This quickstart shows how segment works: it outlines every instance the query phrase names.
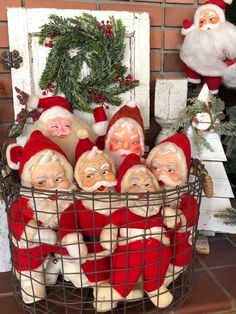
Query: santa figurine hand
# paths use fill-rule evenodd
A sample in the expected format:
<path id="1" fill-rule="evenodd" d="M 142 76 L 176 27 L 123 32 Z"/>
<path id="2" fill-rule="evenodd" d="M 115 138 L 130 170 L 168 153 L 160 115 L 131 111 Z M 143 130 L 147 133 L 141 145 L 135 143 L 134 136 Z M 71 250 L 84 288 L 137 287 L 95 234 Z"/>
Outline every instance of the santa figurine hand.
<path id="1" fill-rule="evenodd" d="M 176 228 L 178 224 L 179 225 L 181 221 L 179 216 L 176 214 L 176 210 L 174 208 L 168 207 L 164 207 L 163 210 L 163 221 L 164 225 L 168 227 L 169 228 Z"/>
<path id="2" fill-rule="evenodd" d="M 117 245 L 117 241 L 118 231 L 117 227 L 111 224 L 112 225 L 105 226 L 100 235 L 100 241 L 101 245 L 104 249 L 108 250 L 112 253 L 116 247 Z"/>

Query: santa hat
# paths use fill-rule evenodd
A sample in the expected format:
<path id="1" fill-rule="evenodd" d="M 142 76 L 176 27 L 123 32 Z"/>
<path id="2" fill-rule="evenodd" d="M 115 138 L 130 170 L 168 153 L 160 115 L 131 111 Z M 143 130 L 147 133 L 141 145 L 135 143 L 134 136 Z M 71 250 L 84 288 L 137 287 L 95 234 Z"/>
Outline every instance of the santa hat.
<path id="1" fill-rule="evenodd" d="M 195 29 L 196 29 L 196 27 L 192 22 L 187 19 L 184 19 L 183 22 L 183 28 L 181 30 L 181 34 L 184 35 L 188 34 L 190 32 Z"/>
<path id="2" fill-rule="evenodd" d="M 105 142 L 105 147 L 106 147 L 115 129 L 126 121 L 132 123 L 137 129 L 139 133 L 141 141 L 142 149 L 142 154 L 144 151 L 144 126 L 142 117 L 139 109 L 134 101 L 130 101 L 125 104 L 114 114 L 109 123 L 107 128 L 107 132 Z"/>
<path id="3" fill-rule="evenodd" d="M 48 152 L 52 152 L 56 155 L 63 165 L 66 172 L 67 178 L 72 181 L 73 179 L 73 170 L 66 157 L 66 156 L 59 146 L 44 136 L 41 132 L 37 130 L 31 133 L 30 137 L 24 147 L 23 147 L 18 144 L 11 144 L 7 147 L 6 154 L 7 161 L 10 168 L 14 170 L 19 170 L 19 174 L 21 177 L 21 184 L 27 186 L 31 186 L 31 171 L 32 167 L 37 165 L 41 158 L 45 156 Z"/>
<path id="4" fill-rule="evenodd" d="M 103 106 L 99 106 L 99 107 L 94 108 L 93 112 L 95 123 L 92 127 L 96 135 L 101 136 L 105 135 L 107 130 L 108 124 L 110 122 L 108 122 L 106 114 Z"/>
<path id="5" fill-rule="evenodd" d="M 217 13 L 218 17 L 219 15 L 220 23 L 225 22 L 225 14 L 224 10 L 225 10 L 227 5 L 232 3 L 232 0 L 209 0 L 198 8 L 195 13 L 194 16 L 194 25 L 197 27 L 199 27 L 199 21 L 201 12 L 207 10 L 212 10 Z"/>
<path id="6" fill-rule="evenodd" d="M 117 175 L 117 180 L 116 191 L 119 192 L 123 192 L 124 190 L 124 186 L 126 185 L 126 181 L 128 177 L 128 175 L 132 173 L 135 168 L 136 168 L 140 171 L 142 171 L 142 168 L 146 170 L 145 171 L 149 172 L 151 177 L 153 178 L 154 183 L 156 183 L 157 190 L 159 187 L 155 177 L 151 171 L 141 162 L 140 157 L 135 154 L 130 154 L 126 156 L 119 169 L 119 171 Z"/>
<path id="7" fill-rule="evenodd" d="M 39 99 L 37 103 L 36 98 L 32 98 L 33 100 L 28 102 L 29 107 L 33 109 L 38 109 L 41 113 L 40 117 L 39 119 L 44 122 L 45 122 L 49 119 L 60 116 L 60 117 L 67 118 L 71 118 L 72 116 L 72 110 L 70 105 L 67 100 L 63 97 L 59 96 L 49 96 L 51 97 L 47 97 Z"/>
<path id="8" fill-rule="evenodd" d="M 147 158 L 146 162 L 147 166 L 149 166 L 150 168 L 153 158 L 155 158 L 156 152 L 160 150 L 161 144 L 170 142 L 170 143 L 174 144 L 181 154 L 182 154 L 183 158 L 185 157 L 185 162 L 183 163 L 183 167 L 185 170 L 185 175 L 187 178 L 187 172 L 191 171 L 190 170 L 191 164 L 191 149 L 190 142 L 186 134 L 182 133 L 177 133 L 162 141 L 155 147 L 151 150 Z"/>

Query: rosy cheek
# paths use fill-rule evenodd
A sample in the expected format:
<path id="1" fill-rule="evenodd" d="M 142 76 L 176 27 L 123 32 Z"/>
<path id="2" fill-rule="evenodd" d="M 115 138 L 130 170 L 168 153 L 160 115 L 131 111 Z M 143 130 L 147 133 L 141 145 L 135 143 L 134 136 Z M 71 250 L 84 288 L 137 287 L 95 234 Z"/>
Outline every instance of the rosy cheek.
<path id="1" fill-rule="evenodd" d="M 139 155 L 140 155 L 142 150 L 141 149 L 141 145 L 137 144 L 139 145 L 133 145 L 130 150 L 131 151 L 136 154 Z"/>
<path id="2" fill-rule="evenodd" d="M 104 180 L 110 181 L 114 181 L 115 179 L 115 175 L 111 172 L 109 172 L 104 178 L 106 179 Z"/>
<path id="3" fill-rule="evenodd" d="M 96 182 L 95 182 L 94 178 L 84 178 L 82 181 L 83 186 L 85 187 L 89 187 L 93 186 Z"/>
<path id="4" fill-rule="evenodd" d="M 49 128 L 49 133 L 53 136 L 58 136 L 56 135 L 60 134 L 60 130 L 56 128 L 55 130 L 54 128 L 52 129 Z"/>
<path id="5" fill-rule="evenodd" d="M 112 141 L 109 145 L 109 147 L 110 151 L 114 152 L 120 149 L 120 144 L 117 144 L 113 142 Z"/>
<path id="6" fill-rule="evenodd" d="M 169 177 L 172 179 L 170 180 L 177 181 L 181 180 L 181 175 L 177 173 L 169 173 Z"/>

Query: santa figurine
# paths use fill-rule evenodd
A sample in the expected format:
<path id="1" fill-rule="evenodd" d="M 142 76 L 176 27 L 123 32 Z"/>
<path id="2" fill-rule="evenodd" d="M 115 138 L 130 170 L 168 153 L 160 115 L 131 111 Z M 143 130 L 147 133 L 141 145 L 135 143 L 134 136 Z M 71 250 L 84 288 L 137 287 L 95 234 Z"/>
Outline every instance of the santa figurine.
<path id="1" fill-rule="evenodd" d="M 7 147 L 6 155 L 9 166 L 15 170 L 19 170 L 22 186 L 19 197 L 12 204 L 9 210 L 9 228 L 11 233 L 13 264 L 17 278 L 20 280 L 21 290 L 22 296 L 25 303 L 32 303 L 42 299 L 46 296 L 46 284 L 50 284 L 55 283 L 59 272 L 58 265 L 54 264 L 56 259 L 51 263 L 51 253 L 55 253 L 63 265 L 63 271 L 64 279 L 72 281 L 77 286 L 81 281 L 79 274 L 81 272 L 80 261 L 72 260 L 69 255 L 72 245 L 68 245 L 68 247 L 61 247 L 58 242 L 57 230 L 64 211 L 67 209 L 74 210 L 73 201 L 68 192 L 72 191 L 74 187 L 73 180 L 73 169 L 62 150 L 56 144 L 46 137 L 39 131 L 33 131 L 24 147 L 17 144 L 12 144 Z M 87 256 L 87 248 L 82 240 L 82 236 L 78 235 L 82 242 L 77 242 L 81 252 L 81 257 Z M 47 264 L 51 264 L 49 270 Z"/>
<path id="2" fill-rule="evenodd" d="M 181 198 L 176 195 L 177 200 L 170 203 L 170 208 L 166 207 L 163 212 L 164 222 L 169 232 L 171 241 L 170 245 L 172 252 L 171 262 L 168 269 L 165 285 L 168 286 L 171 282 L 177 278 L 185 266 L 188 266 L 191 260 L 193 250 L 191 241 L 193 228 L 197 226 L 199 211 L 198 205 L 193 195 L 190 195 L 189 192 L 183 192 Z M 189 139 L 184 133 L 178 133 L 164 140 L 158 145 L 151 150 L 146 160 L 146 164 L 151 170 L 157 179 L 160 186 L 165 189 L 173 189 L 177 186 L 180 187 L 187 184 L 191 161 L 191 151 Z"/>
<path id="3" fill-rule="evenodd" d="M 78 142 L 78 138 L 76 134 L 79 129 L 87 129 L 89 136 L 91 140 L 95 140 L 97 136 L 94 133 L 90 125 L 79 117 L 72 113 L 71 107 L 68 101 L 64 97 L 58 96 L 52 96 L 40 98 L 34 95 L 30 95 L 17 89 L 18 93 L 19 93 L 18 98 L 21 103 L 26 103 L 28 108 L 32 110 L 36 108 L 39 113 L 39 118 L 34 124 L 34 130 L 40 130 L 43 134 L 54 142 L 63 150 L 73 167 L 75 163 L 75 148 Z"/>
<path id="4" fill-rule="evenodd" d="M 60 232 L 62 240 L 66 236 L 72 242 L 77 242 L 77 230 L 79 229 L 83 235 L 83 237 L 88 249 L 88 253 L 86 261 L 81 266 L 92 288 L 96 288 L 97 283 L 102 282 L 109 279 L 110 271 L 109 257 L 112 250 L 111 243 L 102 241 L 101 232 L 106 224 L 108 225 L 113 211 L 117 210 L 119 202 L 117 198 L 114 201 L 108 192 L 113 191 L 116 184 L 116 174 L 115 169 L 110 159 L 104 152 L 100 150 L 90 141 L 86 130 L 78 131 L 79 141 L 76 147 L 76 163 L 74 171 L 74 176 L 81 191 L 77 196 L 76 206 L 76 215 L 70 211 L 66 212 L 61 221 L 64 227 Z M 73 258 L 79 256 L 80 252 L 78 251 L 72 254 Z M 94 196 L 86 194 L 86 192 L 94 192 Z"/>
<path id="5" fill-rule="evenodd" d="M 97 108 L 94 111 L 95 124 L 93 126 L 94 131 L 99 135 L 96 143 L 100 148 L 104 150 L 114 163 L 116 169 L 118 170 L 121 164 L 126 156 L 133 153 L 139 156 L 143 156 L 144 152 L 144 127 L 143 120 L 141 116 L 140 111 L 138 107 L 134 101 L 130 101 L 122 105 L 120 109 L 113 115 L 109 122 L 107 122 L 106 114 L 103 107 Z"/>
<path id="6" fill-rule="evenodd" d="M 231 4 L 233 0 L 209 0 L 198 8 L 194 15 L 194 22 L 185 19 L 183 22 L 182 34 L 186 36 L 180 49 L 180 57 L 184 64 L 184 70 L 186 74 L 188 82 L 195 85 L 199 84 L 202 80 L 207 84 L 211 94 L 217 94 L 219 88 L 222 83 L 229 88 L 236 88 L 236 67 L 235 63 L 236 53 L 236 27 L 225 19 L 225 9 L 227 4 Z"/>
<path id="7" fill-rule="evenodd" d="M 125 300 L 141 277 L 142 290 L 145 291 L 154 305 L 159 308 L 163 308 L 169 305 L 172 301 L 172 295 L 165 286 L 164 282 L 170 259 L 169 237 L 163 227 L 162 218 L 159 214 L 160 206 L 158 203 L 156 194 L 152 194 L 160 189 L 155 177 L 149 169 L 140 162 L 140 157 L 135 154 L 127 155 L 120 167 L 117 177 L 117 184 L 116 188 L 117 192 L 130 193 L 125 206 L 114 213 L 112 219 L 111 231 L 117 229 L 117 239 L 113 238 L 117 245 L 111 256 L 111 267 L 112 271 L 109 284 L 105 283 L 99 287 L 95 303 L 97 312 L 104 312 L 116 307 L 119 301 Z"/>

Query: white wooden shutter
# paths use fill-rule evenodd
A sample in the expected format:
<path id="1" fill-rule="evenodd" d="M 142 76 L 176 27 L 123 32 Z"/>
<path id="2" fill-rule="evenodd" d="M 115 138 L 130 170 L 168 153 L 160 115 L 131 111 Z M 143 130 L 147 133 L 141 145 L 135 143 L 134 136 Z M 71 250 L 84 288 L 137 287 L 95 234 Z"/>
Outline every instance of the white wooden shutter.
<path id="1" fill-rule="evenodd" d="M 14 109 L 15 115 L 21 110 L 14 87 L 16 86 L 28 93 L 35 94 L 40 97 L 43 97 L 40 89 L 38 85 L 39 80 L 46 63 L 46 59 L 49 52 L 48 48 L 39 45 L 37 35 L 39 34 L 41 26 L 48 22 L 49 15 L 54 14 L 63 17 L 72 17 L 81 15 L 85 11 L 95 16 L 100 20 L 108 20 L 110 16 L 121 19 L 126 28 L 126 46 L 123 64 L 128 67 L 128 72 L 133 74 L 135 78 L 140 80 L 140 86 L 123 94 L 121 99 L 128 100 L 135 100 L 140 108 L 142 116 L 144 120 L 145 128 L 149 128 L 149 109 L 150 105 L 149 100 L 150 52 L 150 32 L 149 15 L 146 13 L 142 13 L 107 11 L 64 10 L 56 9 L 38 9 L 10 8 L 8 11 L 8 25 L 10 50 L 18 50 L 20 54 L 23 58 L 23 62 L 18 70 L 12 69 L 12 80 L 14 103 Z M 28 132 L 19 137 L 17 141 L 23 144 L 28 136 Z M 110 106 L 108 114 L 110 116 L 119 108 Z M 92 116 L 85 115 L 85 118 L 92 121 Z"/>

